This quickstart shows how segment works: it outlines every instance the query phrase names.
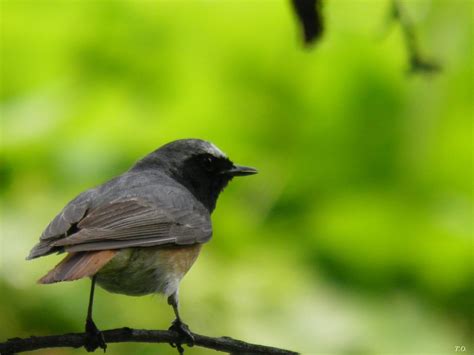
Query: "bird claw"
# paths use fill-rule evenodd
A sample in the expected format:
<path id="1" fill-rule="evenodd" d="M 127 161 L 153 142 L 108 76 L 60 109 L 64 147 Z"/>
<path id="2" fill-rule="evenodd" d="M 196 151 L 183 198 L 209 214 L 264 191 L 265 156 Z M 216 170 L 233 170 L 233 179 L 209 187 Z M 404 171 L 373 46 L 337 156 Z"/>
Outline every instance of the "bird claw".
<path id="1" fill-rule="evenodd" d="M 93 319 L 87 319 L 85 329 L 86 336 L 84 344 L 84 348 L 85 348 L 87 352 L 93 352 L 99 347 L 103 350 L 105 354 L 107 346 L 104 338 L 103 333 L 100 331 L 92 320 Z"/>
<path id="2" fill-rule="evenodd" d="M 183 343 L 187 344 L 190 347 L 194 346 L 195 339 L 188 326 L 179 319 L 175 319 L 172 324 L 169 330 L 173 331 L 179 334 L 180 338 L 179 342 L 174 343 L 170 343 L 171 346 L 178 349 L 179 355 L 184 354 L 184 350 L 182 346 Z"/>
<path id="3" fill-rule="evenodd" d="M 184 349 L 181 344 L 177 343 L 176 344 L 172 343 L 170 343 L 170 346 L 177 349 L 179 354 L 182 355 L 184 354 Z"/>

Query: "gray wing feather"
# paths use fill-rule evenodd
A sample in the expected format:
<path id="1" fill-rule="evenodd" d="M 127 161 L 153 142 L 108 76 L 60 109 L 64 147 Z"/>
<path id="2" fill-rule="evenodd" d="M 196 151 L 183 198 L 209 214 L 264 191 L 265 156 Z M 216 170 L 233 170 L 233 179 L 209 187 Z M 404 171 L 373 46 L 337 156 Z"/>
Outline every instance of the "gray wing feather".
<path id="1" fill-rule="evenodd" d="M 40 242 L 31 250 L 27 259 L 31 259 L 58 251 L 59 250 L 51 245 L 54 241 L 64 237 L 67 235 L 68 231 L 85 216 L 90 205 L 90 198 L 94 190 L 88 190 L 69 202 L 64 208 L 49 224 L 40 236 Z"/>
<path id="2" fill-rule="evenodd" d="M 167 244 L 173 243 L 174 239 L 172 238 L 156 238 L 152 239 L 146 238 L 140 238 L 142 239 L 115 241 L 97 242 L 89 243 L 85 243 L 66 247 L 66 252 L 92 251 L 101 250 L 118 249 L 130 247 L 148 247 Z"/>
<path id="3" fill-rule="evenodd" d="M 152 202 L 143 198 L 133 197 L 118 198 L 88 211 L 88 203 L 83 205 L 70 203 L 75 207 L 66 207 L 63 212 L 54 219 L 43 234 L 39 243 L 32 251 L 29 258 L 45 255 L 51 252 L 64 250 L 68 252 L 114 249 L 129 247 L 142 247 L 169 244 L 183 245 L 206 242 L 211 238 L 212 228 L 209 213 L 197 210 L 196 206 L 181 196 L 181 192 L 169 189 L 161 200 Z M 76 229 L 72 235 L 65 235 L 74 224 Z"/>
<path id="4" fill-rule="evenodd" d="M 56 239 L 60 236 L 64 235 L 72 226 L 74 224 L 81 220 L 86 213 L 88 208 L 88 200 L 78 202 L 74 200 L 65 207 L 53 220 L 48 226 L 42 234 L 40 238 L 42 240 Z"/>

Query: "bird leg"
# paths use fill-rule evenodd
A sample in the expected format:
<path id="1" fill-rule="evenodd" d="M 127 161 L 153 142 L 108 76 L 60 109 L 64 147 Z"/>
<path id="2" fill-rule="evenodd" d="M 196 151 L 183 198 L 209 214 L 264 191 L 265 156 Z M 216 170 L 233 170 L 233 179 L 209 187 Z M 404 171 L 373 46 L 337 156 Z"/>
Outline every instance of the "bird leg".
<path id="1" fill-rule="evenodd" d="M 106 351 L 107 346 L 105 342 L 103 334 L 97 327 L 92 319 L 92 314 L 94 293 L 96 277 L 95 274 L 92 278 L 88 309 L 86 321 L 85 328 L 86 337 L 84 345 L 85 349 L 89 352 L 93 352 L 99 347 Z"/>
<path id="2" fill-rule="evenodd" d="M 179 342 L 175 343 L 170 343 L 171 347 L 176 347 L 179 353 L 182 354 L 184 353 L 184 349 L 182 347 L 183 341 L 190 347 L 194 346 L 195 339 L 188 326 L 188 325 L 183 322 L 180 317 L 178 309 L 178 293 L 177 291 L 168 297 L 168 302 L 173 308 L 176 318 L 173 322 L 169 330 L 177 332 L 181 338 Z"/>

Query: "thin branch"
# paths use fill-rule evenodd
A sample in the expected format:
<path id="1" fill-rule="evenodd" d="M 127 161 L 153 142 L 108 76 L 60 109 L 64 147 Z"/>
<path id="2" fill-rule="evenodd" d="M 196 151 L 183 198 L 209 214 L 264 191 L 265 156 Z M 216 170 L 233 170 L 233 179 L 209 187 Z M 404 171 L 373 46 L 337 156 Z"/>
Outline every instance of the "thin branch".
<path id="1" fill-rule="evenodd" d="M 324 29 L 323 23 L 322 8 L 322 0 L 291 0 L 295 12 L 301 25 L 304 39 L 304 41 L 308 46 L 314 42 L 322 36 Z"/>
<path id="2" fill-rule="evenodd" d="M 399 22 L 402 30 L 405 43 L 409 57 L 410 65 L 410 71 L 414 73 L 435 73 L 441 71 L 441 66 L 433 61 L 426 58 L 421 54 L 415 29 L 413 23 L 402 6 L 399 0 L 392 0 L 392 4 L 391 17 Z"/>
<path id="3" fill-rule="evenodd" d="M 41 349 L 50 348 L 66 347 L 77 348 L 84 346 L 86 338 L 86 333 L 69 333 L 67 334 L 37 337 L 33 336 L 26 338 L 13 338 L 3 343 L 0 343 L 0 354 L 10 354 Z M 292 351 L 248 343 L 228 337 L 224 337 L 214 338 L 193 333 L 195 340 L 195 345 L 223 352 L 233 353 L 262 354 L 294 355 L 298 353 Z M 107 343 L 136 342 L 149 343 L 179 343 L 180 339 L 178 333 L 172 331 L 154 330 L 144 330 L 125 328 L 121 328 L 103 331 L 104 338 Z"/>

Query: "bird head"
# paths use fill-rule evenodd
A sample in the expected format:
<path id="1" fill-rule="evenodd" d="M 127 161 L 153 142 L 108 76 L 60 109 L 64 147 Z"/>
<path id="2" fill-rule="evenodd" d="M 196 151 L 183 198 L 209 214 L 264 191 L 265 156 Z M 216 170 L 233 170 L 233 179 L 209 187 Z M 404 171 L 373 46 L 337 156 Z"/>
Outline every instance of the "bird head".
<path id="1" fill-rule="evenodd" d="M 257 173 L 256 169 L 235 164 L 218 148 L 213 143 L 198 139 L 184 139 L 171 142 L 159 148 L 138 162 L 132 169 L 159 169 L 183 185 L 211 211 L 215 208 L 216 201 L 220 193 L 234 177 L 252 175 Z"/>

